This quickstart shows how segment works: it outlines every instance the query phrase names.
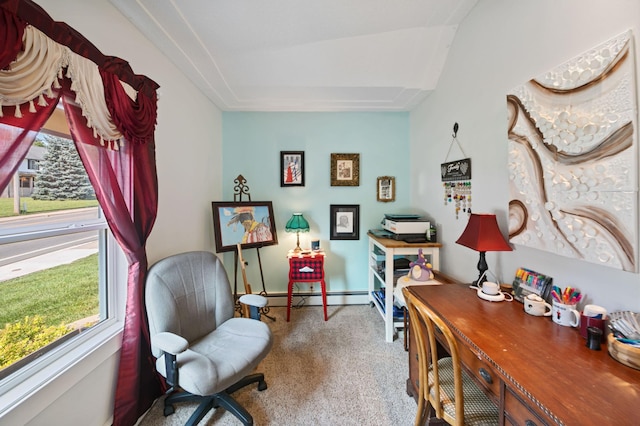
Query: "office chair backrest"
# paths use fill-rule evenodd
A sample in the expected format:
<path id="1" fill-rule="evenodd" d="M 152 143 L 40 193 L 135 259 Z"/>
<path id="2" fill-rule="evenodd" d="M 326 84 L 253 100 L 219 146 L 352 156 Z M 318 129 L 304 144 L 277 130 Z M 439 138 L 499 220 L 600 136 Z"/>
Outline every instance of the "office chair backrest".
<path id="1" fill-rule="evenodd" d="M 411 323 L 411 332 L 414 333 L 418 350 L 421 397 L 425 401 L 429 401 L 434 409 L 438 418 L 445 419 L 449 424 L 464 425 L 464 402 L 462 372 L 457 343 L 451 331 L 441 318 L 407 290 L 403 288 Z M 454 395 L 448 395 L 449 398 L 453 397 L 455 408 L 455 418 L 446 414 L 443 407 L 441 390 L 439 385 L 441 374 L 438 367 L 438 355 L 436 334 L 444 338 L 443 345 L 450 355 L 452 360 L 453 372 L 455 387 Z M 432 370 L 433 379 L 431 389 L 429 385 L 428 375 L 430 366 Z"/>
<path id="2" fill-rule="evenodd" d="M 214 330 L 225 321 L 234 316 L 234 303 L 227 275 L 222 263 L 213 253 L 205 251 L 196 251 L 174 255 L 159 261 L 149 269 L 146 284 L 146 299 L 149 324 L 151 335 L 167 331 L 183 336 L 191 343 Z M 160 356 L 161 352 L 154 350 L 154 356 Z"/>

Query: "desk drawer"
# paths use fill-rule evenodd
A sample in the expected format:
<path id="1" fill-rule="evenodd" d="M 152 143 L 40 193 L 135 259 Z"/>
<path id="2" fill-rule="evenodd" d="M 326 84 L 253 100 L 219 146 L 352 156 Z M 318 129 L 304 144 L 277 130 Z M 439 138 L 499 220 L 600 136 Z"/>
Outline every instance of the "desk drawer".
<path id="1" fill-rule="evenodd" d="M 492 399 L 497 402 L 499 400 L 501 383 L 500 377 L 490 365 L 470 348 L 464 345 L 460 344 L 458 346 L 462 364 L 467 367 L 471 374 L 481 385 L 484 389 L 486 391 L 492 395 Z"/>
<path id="2" fill-rule="evenodd" d="M 505 393 L 504 410 L 505 420 L 505 424 L 529 426 L 538 426 L 554 424 L 548 417 L 541 413 L 528 403 L 529 400 L 520 395 L 515 394 L 513 390 L 507 387 L 506 386 Z"/>

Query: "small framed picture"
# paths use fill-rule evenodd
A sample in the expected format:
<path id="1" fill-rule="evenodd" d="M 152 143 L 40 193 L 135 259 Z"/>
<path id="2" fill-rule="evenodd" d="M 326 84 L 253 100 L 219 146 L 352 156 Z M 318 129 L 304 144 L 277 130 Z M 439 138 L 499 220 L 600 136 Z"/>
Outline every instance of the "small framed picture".
<path id="1" fill-rule="evenodd" d="M 330 205 L 330 240 L 359 240 L 359 205 Z"/>
<path id="2" fill-rule="evenodd" d="M 359 154 L 353 154 L 331 153 L 331 186 L 359 186 Z"/>
<path id="3" fill-rule="evenodd" d="M 391 202 L 395 201 L 395 177 L 389 176 L 381 176 L 377 178 L 377 201 L 382 202 Z"/>
<path id="4" fill-rule="evenodd" d="M 281 180 L 280 185 L 282 187 L 297 186 L 305 186 L 304 155 L 304 151 L 281 151 L 280 154 L 281 169 L 280 176 Z"/>

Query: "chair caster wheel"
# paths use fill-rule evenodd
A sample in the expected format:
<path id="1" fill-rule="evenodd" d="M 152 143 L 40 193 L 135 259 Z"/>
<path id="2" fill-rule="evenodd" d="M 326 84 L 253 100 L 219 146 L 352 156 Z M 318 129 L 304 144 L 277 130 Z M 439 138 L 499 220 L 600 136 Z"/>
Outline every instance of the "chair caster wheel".
<path id="1" fill-rule="evenodd" d="M 263 391 L 267 389 L 267 385 L 266 381 L 259 381 L 258 384 L 258 389 L 259 391 Z"/>
<path id="2" fill-rule="evenodd" d="M 175 411 L 174 407 L 171 405 L 167 405 L 169 406 L 165 406 L 164 409 L 163 413 L 165 417 L 166 417 L 174 413 Z"/>

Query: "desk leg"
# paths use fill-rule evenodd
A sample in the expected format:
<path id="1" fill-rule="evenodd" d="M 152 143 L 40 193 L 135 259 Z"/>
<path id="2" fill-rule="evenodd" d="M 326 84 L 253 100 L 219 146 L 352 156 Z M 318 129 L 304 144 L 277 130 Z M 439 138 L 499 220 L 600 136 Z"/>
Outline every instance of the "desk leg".
<path id="1" fill-rule="evenodd" d="M 326 321 L 328 320 L 327 309 L 327 304 L 326 285 L 324 278 L 321 282 L 322 300 L 324 312 L 324 320 Z"/>
<path id="2" fill-rule="evenodd" d="M 288 284 L 288 288 L 287 305 L 287 317 L 286 321 L 289 322 L 290 318 L 290 312 L 292 301 L 292 295 L 293 281 L 290 280 Z"/>

